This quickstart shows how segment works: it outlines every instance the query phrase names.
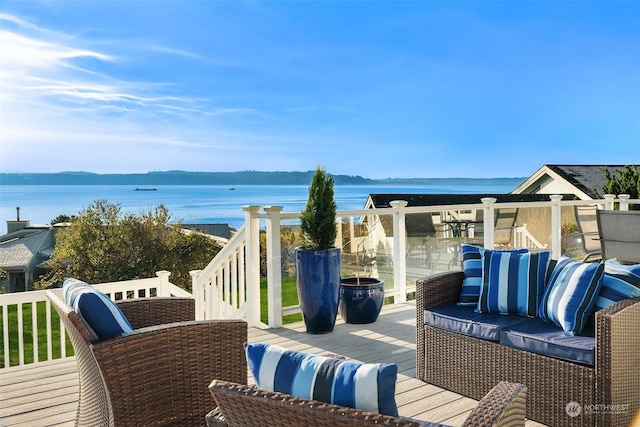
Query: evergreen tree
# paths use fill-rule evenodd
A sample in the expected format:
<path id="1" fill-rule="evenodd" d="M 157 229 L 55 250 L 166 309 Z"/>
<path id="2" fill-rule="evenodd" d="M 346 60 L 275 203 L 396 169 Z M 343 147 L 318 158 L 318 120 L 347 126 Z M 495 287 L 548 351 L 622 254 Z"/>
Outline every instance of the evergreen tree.
<path id="1" fill-rule="evenodd" d="M 640 176 L 636 164 L 626 165 L 623 170 L 617 171 L 617 174 L 613 174 L 605 167 L 604 172 L 606 183 L 602 188 L 603 194 L 612 194 L 616 195 L 625 194 L 629 194 L 633 200 L 640 198 Z M 640 209 L 640 206 L 636 205 L 630 205 L 630 210 Z M 596 191 L 597 198 L 602 198 L 602 195 Z"/>
<path id="2" fill-rule="evenodd" d="M 336 222 L 336 213 L 337 207 L 334 197 L 334 180 L 332 176 L 326 172 L 324 168 L 318 167 L 313 176 L 309 191 L 307 203 L 301 213 L 301 234 L 303 241 L 303 247 L 308 250 L 327 250 L 334 246 L 337 233 Z"/>

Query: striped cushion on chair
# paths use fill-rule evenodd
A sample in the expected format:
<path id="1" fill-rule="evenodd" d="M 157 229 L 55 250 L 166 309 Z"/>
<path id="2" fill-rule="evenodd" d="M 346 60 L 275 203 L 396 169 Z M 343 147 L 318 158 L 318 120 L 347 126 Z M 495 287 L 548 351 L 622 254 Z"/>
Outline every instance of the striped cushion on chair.
<path id="1" fill-rule="evenodd" d="M 538 311 L 538 306 L 544 290 L 546 270 L 550 257 L 550 252 L 546 251 L 541 252 L 523 253 L 506 252 L 482 249 L 481 253 L 482 271 L 482 285 L 477 310 L 482 313 L 518 314 L 529 316 L 535 316 Z"/>
<path id="2" fill-rule="evenodd" d="M 108 338 L 121 335 L 133 331 L 133 329 L 128 321 L 117 305 L 108 297 L 103 293 L 86 283 L 73 278 L 65 279 L 63 286 L 63 291 L 66 301 L 78 315 L 85 325 L 94 340 Z"/>
<path id="3" fill-rule="evenodd" d="M 478 301 L 482 284 L 482 267 L 480 251 L 482 248 L 472 245 L 462 243 L 461 247 L 464 276 L 460 297 L 457 304 L 461 306 L 477 306 Z M 520 253 L 528 253 L 528 248 L 521 248 L 523 249 L 504 250 L 505 252 Z"/>
<path id="4" fill-rule="evenodd" d="M 576 261 L 563 255 L 558 262 L 552 272 L 539 309 L 539 317 L 545 320 L 550 321 L 563 328 L 563 330 L 571 335 L 576 335 L 581 332 L 593 310 L 596 298 L 600 290 L 604 267 L 603 263 L 584 263 Z"/>
<path id="5" fill-rule="evenodd" d="M 598 311 L 624 299 L 636 297 L 640 297 L 640 264 L 624 265 L 619 263 L 615 260 L 607 260 L 604 264 L 604 273 L 601 280 L 601 287 L 595 302 L 594 311 Z"/>
<path id="6" fill-rule="evenodd" d="M 314 355 L 290 350 L 274 345 L 258 343 L 245 344 L 245 348 L 248 365 L 259 388 L 269 391 L 275 391 L 306 399 L 311 399 L 358 409 L 397 417 L 398 413 L 395 398 L 395 386 L 397 375 L 397 366 L 393 364 L 365 364 L 336 358 Z"/>
<path id="7" fill-rule="evenodd" d="M 91 286 L 85 282 L 74 278 L 66 278 L 63 283 L 63 293 L 65 301 L 69 306 L 73 307 L 76 299 L 79 294 L 88 289 L 91 289 Z"/>

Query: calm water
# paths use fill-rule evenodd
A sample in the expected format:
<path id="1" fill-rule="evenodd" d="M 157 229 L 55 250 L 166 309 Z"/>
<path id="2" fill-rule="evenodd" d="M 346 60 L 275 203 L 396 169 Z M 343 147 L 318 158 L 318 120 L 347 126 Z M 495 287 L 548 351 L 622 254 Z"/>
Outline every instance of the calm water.
<path id="1" fill-rule="evenodd" d="M 233 192 L 226 186 L 156 186 L 157 191 L 134 191 L 135 186 L 110 185 L 100 186 L 83 186 L 79 185 L 65 186 L 0 186 L 0 234 L 6 234 L 6 220 L 16 220 L 16 207 L 20 206 L 20 219 L 30 220 L 31 224 L 49 224 L 51 220 L 61 214 L 75 215 L 98 199 L 106 199 L 112 203 L 119 203 L 124 213 L 143 213 L 161 204 L 167 207 L 172 218 L 187 223 L 228 223 L 231 227 L 238 228 L 243 224 L 244 216 L 241 207 L 245 205 L 278 205 L 284 207 L 283 212 L 299 212 L 306 202 L 308 186 L 269 186 L 265 185 L 237 186 Z M 339 210 L 358 209 L 363 207 L 369 194 L 378 193 L 508 193 L 520 183 L 517 179 L 512 186 L 474 184 L 471 179 L 469 185 L 431 186 L 335 186 L 335 196 Z"/>

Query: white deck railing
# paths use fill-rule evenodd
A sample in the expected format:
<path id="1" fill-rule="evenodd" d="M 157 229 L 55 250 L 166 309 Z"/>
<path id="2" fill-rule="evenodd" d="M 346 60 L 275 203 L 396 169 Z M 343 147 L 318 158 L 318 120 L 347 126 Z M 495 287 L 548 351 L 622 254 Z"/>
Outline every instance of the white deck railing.
<path id="1" fill-rule="evenodd" d="M 280 327 L 284 315 L 299 312 L 299 306 L 282 307 L 282 270 L 280 231 L 282 225 L 299 221 L 299 213 L 282 213 L 281 206 L 244 206 L 245 223 L 204 270 L 192 271 L 193 296 L 169 282 L 169 272 L 158 272 L 156 278 L 107 283 L 96 286 L 115 300 L 155 296 L 174 296 L 193 297 L 196 301 L 196 319 L 233 318 L 245 318 L 251 326 Z M 393 296 L 395 302 L 405 302 L 408 293 L 415 291 L 415 278 L 407 261 L 410 253 L 406 228 L 407 215 L 484 209 L 484 247 L 494 247 L 494 213 L 496 209 L 512 207 L 550 209 L 549 229 L 550 245 L 541 243 L 524 225 L 515 227 L 514 246 L 541 248 L 549 247 L 555 260 L 561 255 L 561 211 L 564 206 L 599 204 L 605 209 L 613 209 L 615 203 L 620 203 L 620 210 L 628 210 L 628 204 L 640 204 L 640 200 L 632 200 L 626 195 L 607 195 L 602 200 L 562 201 L 560 196 L 551 196 L 548 202 L 496 203 L 495 199 L 483 199 L 481 204 L 410 207 L 403 201 L 392 202 L 390 208 L 383 208 L 341 211 L 337 213 L 339 221 L 364 222 L 370 226 L 369 235 L 365 238 L 350 236 L 351 242 L 365 242 L 370 238 L 368 250 L 376 251 L 377 247 L 371 247 L 372 239 L 390 253 L 392 269 L 391 278 L 386 280 L 386 295 Z M 2 349 L 3 367 L 9 366 L 9 347 L 17 345 L 19 356 L 18 364 L 48 360 L 58 356 L 54 351 L 52 330 L 61 336 L 59 357 L 66 357 L 64 331 L 62 323 L 52 324 L 51 308 L 43 290 L 0 295 L 3 342 Z M 266 234 L 266 256 L 268 320 L 266 326 L 260 319 L 261 298 L 260 293 L 260 240 L 261 220 Z M 46 356 L 40 356 L 38 334 L 46 333 Z M 392 229 L 388 237 L 380 224 L 385 216 L 391 217 Z M 449 261 L 450 265 L 455 264 L 457 254 L 454 250 Z M 336 245 L 343 242 L 341 226 Z M 427 269 L 417 274 L 429 275 L 434 269 Z M 44 315 L 37 309 L 44 304 Z M 17 325 L 10 322 L 10 310 L 12 319 L 16 319 Z M 24 316 L 30 310 L 31 316 Z"/>
<path id="2" fill-rule="evenodd" d="M 281 206 L 245 206 L 245 224 L 205 270 L 192 272 L 192 283 L 198 306 L 197 318 L 245 317 L 250 325 L 261 327 L 281 327 L 283 315 L 299 312 L 299 306 L 282 307 L 281 247 L 280 236 L 280 225 L 299 221 L 299 213 L 282 213 Z M 550 245 L 541 243 L 524 225 L 514 227 L 514 246 L 551 250 L 553 260 L 561 256 L 561 212 L 563 207 L 578 205 L 599 204 L 605 209 L 613 209 L 614 203 L 619 201 L 621 210 L 628 210 L 629 203 L 640 203 L 637 199 L 631 201 L 628 195 L 620 195 L 617 199 L 612 195 L 606 195 L 602 200 L 562 201 L 562 196 L 550 195 L 550 200 L 542 202 L 522 202 L 498 203 L 492 198 L 483 199 L 481 204 L 409 207 L 405 201 L 391 202 L 391 208 L 362 209 L 337 212 L 337 222 L 345 218 L 370 224 L 379 224 L 381 217 L 388 216 L 392 218 L 393 230 L 390 237 L 380 236 L 380 229 L 370 231 L 377 242 L 384 242 L 392 255 L 393 275 L 391 282 L 392 286 L 385 289 L 386 295 L 393 296 L 395 302 L 405 302 L 407 293 L 415 291 L 414 281 L 408 280 L 406 221 L 406 215 L 484 209 L 484 247 L 494 247 L 494 210 L 502 208 L 543 208 L 551 210 L 549 227 Z M 265 325 L 260 319 L 260 221 L 264 221 L 266 236 L 266 258 L 268 321 Z M 343 241 L 340 232 L 337 241 Z"/>
<path id="3" fill-rule="evenodd" d="M 2 334 L 3 340 L 2 351 L 3 359 L 2 368 L 12 365 L 22 365 L 29 362 L 40 362 L 60 357 L 68 357 L 66 349 L 66 338 L 63 324 L 55 314 L 52 318 L 53 311 L 44 291 L 28 291 L 0 295 L 0 301 L 2 316 Z M 151 278 L 100 284 L 94 285 L 114 300 L 123 300 L 159 296 L 169 296 L 192 297 L 189 293 L 169 282 L 170 273 L 166 271 L 159 271 L 156 278 Z M 41 351 L 40 338 L 43 334 L 45 339 L 46 352 L 45 356 L 40 355 Z M 17 345 L 18 361 L 10 361 L 10 348 L 15 351 Z M 54 339 L 54 330 L 56 335 L 60 339 Z M 30 323 L 26 329 L 24 323 Z M 17 324 L 10 321 L 16 319 Z"/>

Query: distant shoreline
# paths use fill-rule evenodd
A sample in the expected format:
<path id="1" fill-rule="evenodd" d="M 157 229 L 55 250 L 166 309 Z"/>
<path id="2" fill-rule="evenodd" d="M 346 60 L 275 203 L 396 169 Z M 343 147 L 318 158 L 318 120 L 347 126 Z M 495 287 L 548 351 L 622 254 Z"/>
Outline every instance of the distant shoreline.
<path id="1" fill-rule="evenodd" d="M 146 186 L 173 185 L 225 185 L 229 186 L 246 185 L 309 185 L 314 171 L 300 172 L 265 172 L 255 171 L 233 172 L 197 172 L 169 171 L 167 172 L 152 172 L 141 174 L 98 174 L 86 172 L 32 173 L 0 173 L 0 185 L 123 185 Z M 526 177 L 496 178 L 398 178 L 372 179 L 359 176 L 339 175 L 334 175 L 335 185 L 395 185 L 399 186 L 414 185 L 447 185 L 464 183 L 466 185 L 502 185 L 514 183 L 521 183 Z"/>

